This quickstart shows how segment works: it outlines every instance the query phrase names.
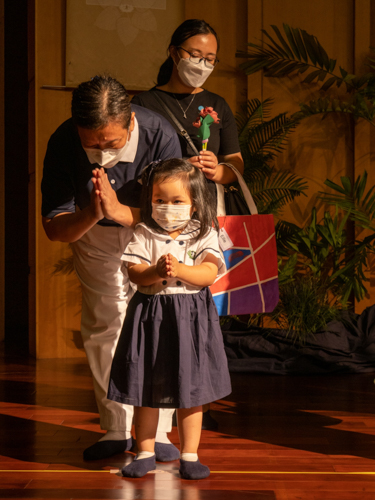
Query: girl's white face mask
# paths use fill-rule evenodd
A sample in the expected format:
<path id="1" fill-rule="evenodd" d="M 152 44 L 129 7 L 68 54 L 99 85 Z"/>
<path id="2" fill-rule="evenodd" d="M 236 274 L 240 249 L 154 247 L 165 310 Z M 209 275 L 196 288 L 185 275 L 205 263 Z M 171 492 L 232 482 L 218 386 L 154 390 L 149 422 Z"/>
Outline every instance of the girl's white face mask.
<path id="1" fill-rule="evenodd" d="M 203 59 L 197 64 L 192 63 L 189 58 L 180 58 L 180 59 L 177 65 L 177 70 L 179 75 L 181 79 L 186 85 L 196 88 L 201 87 L 205 82 L 210 75 L 214 68 L 207 68 Z"/>
<path id="2" fill-rule="evenodd" d="M 152 217 L 157 224 L 163 229 L 168 232 L 171 232 L 183 228 L 191 219 L 191 205 L 182 205 L 162 204 L 158 204 L 152 203 Z"/>

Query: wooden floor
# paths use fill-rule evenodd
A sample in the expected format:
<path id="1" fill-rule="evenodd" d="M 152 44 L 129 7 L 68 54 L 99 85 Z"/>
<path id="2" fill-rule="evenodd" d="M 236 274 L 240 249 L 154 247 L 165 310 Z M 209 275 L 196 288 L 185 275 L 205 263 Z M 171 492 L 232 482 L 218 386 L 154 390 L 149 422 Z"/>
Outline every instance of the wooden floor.
<path id="1" fill-rule="evenodd" d="M 239 374 L 232 374 L 233 392 L 229 397 L 213 405 L 213 414 L 219 423 L 219 432 L 203 431 L 199 455 L 202 462 L 212 468 L 210 477 L 201 481 L 188 481 L 179 479 L 177 462 L 157 465 L 157 472 L 141 479 L 131 480 L 122 477 L 117 470 L 132 459 L 132 453 L 127 453 L 99 462 L 83 462 L 82 451 L 101 436 L 89 371 L 85 360 L 36 360 L 1 354 L 0 416 L 0 499 L 88 499 L 225 500 L 328 500 L 375 500 L 375 374 L 298 377 Z M 170 438 L 178 446 L 178 431 L 174 427 Z"/>

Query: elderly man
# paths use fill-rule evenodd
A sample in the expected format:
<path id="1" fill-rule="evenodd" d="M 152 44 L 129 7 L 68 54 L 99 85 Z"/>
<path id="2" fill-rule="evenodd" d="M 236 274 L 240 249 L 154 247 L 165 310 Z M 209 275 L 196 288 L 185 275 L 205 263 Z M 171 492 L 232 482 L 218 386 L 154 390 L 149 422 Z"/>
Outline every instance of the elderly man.
<path id="1" fill-rule="evenodd" d="M 107 431 L 99 441 L 85 450 L 83 455 L 85 460 L 97 460 L 131 449 L 133 443 L 131 433 L 133 407 L 108 400 L 106 396 L 112 359 L 121 329 L 127 305 L 133 293 L 127 276 L 123 272 L 120 258 L 132 235 L 132 228 L 138 220 L 140 188 L 138 178 L 144 167 L 154 160 L 182 157 L 178 138 L 172 127 L 164 118 L 144 108 L 131 105 L 125 88 L 117 81 L 109 77 L 97 76 L 74 89 L 72 101 L 72 118 L 63 123 L 50 138 L 45 158 L 42 185 L 42 212 L 44 229 L 50 240 L 71 243 L 76 271 L 82 286 L 82 309 L 81 332 L 93 379 L 95 394 L 100 416 L 101 427 Z M 180 454 L 167 437 L 167 433 L 171 430 L 173 410 L 161 410 L 155 449 L 157 461 L 167 461 L 177 459 Z M 95 186 L 99 181 L 105 197 L 98 196 Z"/>

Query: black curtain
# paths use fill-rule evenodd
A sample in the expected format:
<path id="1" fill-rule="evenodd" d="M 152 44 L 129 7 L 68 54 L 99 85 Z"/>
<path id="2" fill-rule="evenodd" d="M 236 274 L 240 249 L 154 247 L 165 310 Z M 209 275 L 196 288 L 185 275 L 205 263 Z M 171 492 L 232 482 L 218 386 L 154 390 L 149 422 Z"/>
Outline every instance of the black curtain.
<path id="1" fill-rule="evenodd" d="M 6 346 L 16 346 L 20 350 L 28 350 L 28 276 L 29 272 L 28 261 L 28 37 L 28 8 L 27 1 L 5 1 L 4 6 L 5 23 L 4 27 L 5 77 L 4 87 L 5 97 L 5 342 Z"/>

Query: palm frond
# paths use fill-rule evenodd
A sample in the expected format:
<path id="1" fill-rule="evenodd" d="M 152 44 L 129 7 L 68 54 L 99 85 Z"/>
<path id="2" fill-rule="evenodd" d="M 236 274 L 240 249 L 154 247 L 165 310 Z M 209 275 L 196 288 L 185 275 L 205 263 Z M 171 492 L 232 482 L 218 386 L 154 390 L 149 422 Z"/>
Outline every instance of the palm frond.
<path id="1" fill-rule="evenodd" d="M 240 111 L 236 113 L 235 119 L 236 119 L 238 135 L 241 142 L 241 140 L 243 135 L 251 128 L 261 123 L 268 118 L 270 114 L 269 110 L 274 100 L 269 98 L 262 102 L 257 99 L 248 100 L 242 107 L 241 105 Z"/>
<path id="2" fill-rule="evenodd" d="M 288 221 L 279 220 L 275 226 L 275 233 L 278 252 L 278 255 L 285 256 L 289 254 L 289 248 L 290 250 L 289 244 L 295 240 L 295 235 L 302 229 L 294 223 L 286 222 Z M 294 254 L 296 257 L 297 259 L 297 254 Z"/>
<path id="3" fill-rule="evenodd" d="M 293 280 L 285 283 L 280 288 L 280 300 L 278 305 L 270 315 L 271 319 L 275 321 L 279 327 L 286 331 L 286 335 L 290 337 L 293 343 L 304 345 L 309 338 L 319 331 L 324 331 L 328 322 L 341 317 L 343 308 L 335 301 L 331 304 L 328 297 L 327 289 L 321 281 L 313 276 L 309 276 L 297 275 Z"/>
<path id="4" fill-rule="evenodd" d="M 275 24 L 271 26 L 275 36 L 271 36 L 266 30 L 262 30 L 264 37 L 263 44 L 249 43 L 249 48 L 247 52 L 238 52 L 236 56 L 248 59 L 239 66 L 249 75 L 263 70 L 266 77 L 281 77 L 297 73 L 302 74 L 309 72 L 302 82 L 309 83 L 321 83 L 321 89 L 325 91 L 334 85 L 341 87 L 344 83 L 348 93 L 361 88 L 366 95 L 365 89 L 369 88 L 368 95 L 373 94 L 374 90 L 374 73 L 370 73 L 357 77 L 340 67 L 338 75 L 333 73 L 336 67 L 336 60 L 330 58 L 316 37 L 301 29 L 291 27 L 287 24 L 283 24 L 284 35 Z M 375 70 L 375 61 L 370 60 L 370 68 Z"/>
<path id="5" fill-rule="evenodd" d="M 254 153 L 260 153 L 267 155 L 272 159 L 276 153 L 279 153 L 284 150 L 284 147 L 288 137 L 297 125 L 296 120 L 292 120 L 286 116 L 286 113 L 281 113 L 275 117 L 249 130 L 248 138 L 250 151 Z"/>
<path id="6" fill-rule="evenodd" d="M 244 106 L 241 111 L 237 113 L 236 119 L 238 128 L 240 146 L 243 157 L 262 154 L 266 160 L 272 160 L 275 155 L 283 150 L 287 139 L 290 133 L 294 130 L 297 125 L 298 121 L 287 117 L 286 113 L 282 113 L 270 119 L 267 119 L 269 114 L 268 110 L 273 101 L 267 98 L 263 103 L 256 99 L 253 99 Z"/>
<path id="7" fill-rule="evenodd" d="M 370 101 L 365 99 L 360 94 L 356 94 L 346 99 L 339 99 L 336 97 L 331 97 L 327 96 L 305 103 L 300 103 L 300 110 L 289 117 L 292 123 L 294 121 L 298 122 L 305 118 L 317 115 L 323 115 L 323 118 L 330 113 L 339 113 L 348 114 L 357 119 L 362 118 L 374 125 L 373 120 L 375 116 L 375 107 Z"/>
<path id="8" fill-rule="evenodd" d="M 69 256 L 69 257 L 58 260 L 54 265 L 54 270 L 52 271 L 52 275 L 69 275 L 73 273 L 74 273 L 74 269 L 73 256 Z"/>
<path id="9" fill-rule="evenodd" d="M 278 264 L 278 277 L 279 285 L 281 288 L 284 284 L 289 283 L 294 281 L 296 273 L 297 258 L 297 254 L 293 254 L 287 259 L 279 259 Z"/>
<path id="10" fill-rule="evenodd" d="M 365 171 L 362 175 L 358 176 L 353 184 L 349 177 L 341 176 L 341 186 L 327 179 L 324 183 L 336 193 L 328 193 L 320 192 L 318 198 L 327 204 L 334 205 L 341 209 L 344 213 L 348 213 L 350 219 L 358 226 L 364 229 L 368 229 L 375 230 L 375 186 L 371 186 L 365 195 L 367 180 L 367 172 Z"/>
<path id="11" fill-rule="evenodd" d="M 253 184 L 257 182 L 261 182 L 272 173 L 272 169 L 262 155 L 251 155 L 249 154 L 248 158 L 243 155 L 244 159 L 245 167 L 243 176 L 246 183 L 251 186 Z"/>
<path id="12" fill-rule="evenodd" d="M 289 203 L 302 194 L 306 196 L 305 191 L 307 188 L 307 182 L 294 174 L 287 171 L 273 171 L 272 175 L 254 181 L 249 187 L 253 195 L 256 204 L 258 208 L 259 213 L 272 213 L 276 215 L 279 213 L 282 207 Z"/>
<path id="13" fill-rule="evenodd" d="M 277 41 L 265 30 L 261 30 L 265 38 L 263 45 L 250 43 L 249 44 L 250 49 L 246 52 L 240 52 L 236 55 L 240 57 L 244 57 L 248 60 L 239 66 L 248 74 L 252 74 L 263 68 L 266 76 L 273 77 L 279 77 L 289 75 L 293 73 L 304 73 L 309 69 L 313 69 L 320 68 L 313 77 L 309 76 L 310 82 L 316 79 L 322 81 L 329 75 L 337 80 L 341 80 L 340 85 L 345 78 L 337 76 L 332 73 L 335 68 L 336 61 L 329 58 L 326 52 L 314 35 L 309 34 L 303 30 L 292 28 L 286 24 L 283 25 L 285 35 L 282 34 L 277 26 L 271 26 L 276 36 Z"/>

